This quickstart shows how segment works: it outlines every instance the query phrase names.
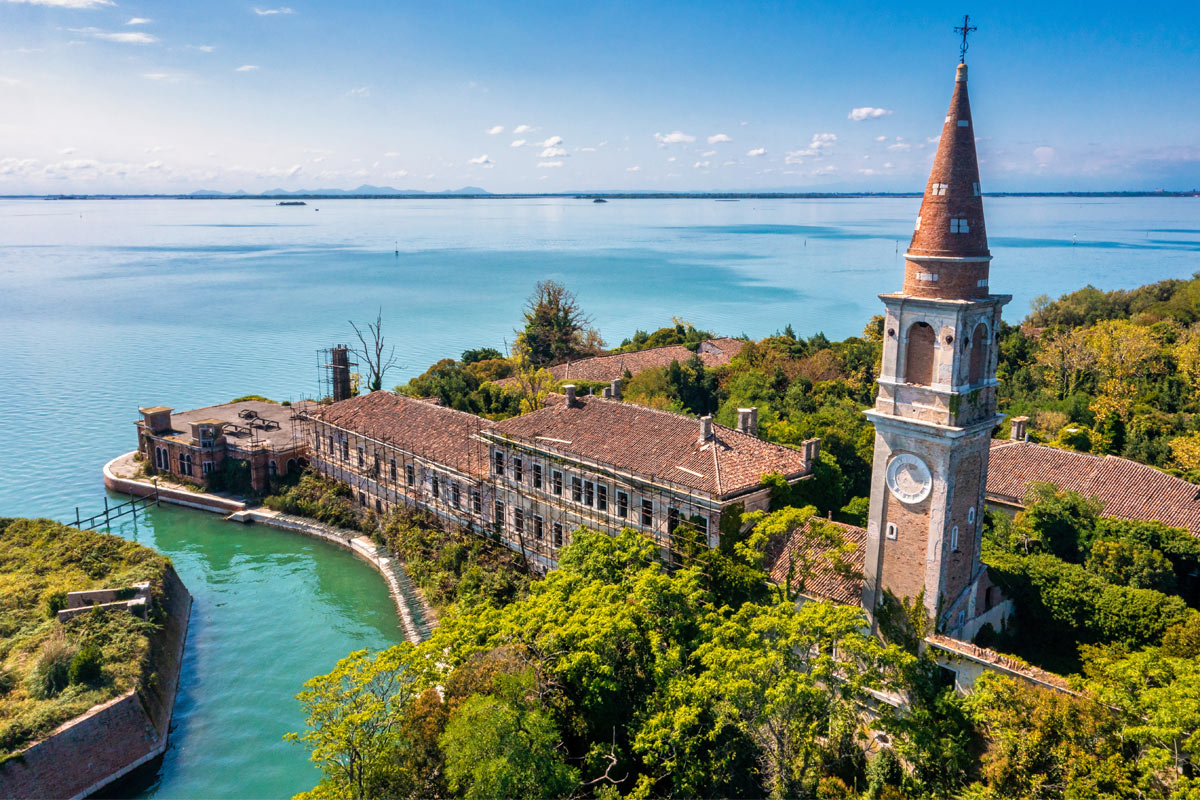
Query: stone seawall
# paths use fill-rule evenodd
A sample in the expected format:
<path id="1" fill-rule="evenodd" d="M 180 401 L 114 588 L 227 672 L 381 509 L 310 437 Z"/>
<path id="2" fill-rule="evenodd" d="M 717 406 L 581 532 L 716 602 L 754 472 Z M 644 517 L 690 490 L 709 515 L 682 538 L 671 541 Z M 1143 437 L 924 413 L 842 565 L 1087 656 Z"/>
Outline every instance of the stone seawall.
<path id="1" fill-rule="evenodd" d="M 48 737 L 29 746 L 0 767 L 0 798 L 84 798 L 162 754 L 166 748 L 193 599 L 171 566 L 164 573 L 162 605 L 164 616 L 162 627 L 150 637 L 150 662 L 140 686 L 60 726 Z"/>

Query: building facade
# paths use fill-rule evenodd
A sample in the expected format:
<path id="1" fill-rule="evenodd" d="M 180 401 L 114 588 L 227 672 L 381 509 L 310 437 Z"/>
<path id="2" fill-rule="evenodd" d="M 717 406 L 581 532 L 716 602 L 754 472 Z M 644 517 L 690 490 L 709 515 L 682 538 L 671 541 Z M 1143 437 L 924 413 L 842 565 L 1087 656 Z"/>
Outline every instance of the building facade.
<path id="1" fill-rule="evenodd" d="M 559 553 L 579 526 L 615 534 L 626 526 L 643 532 L 659 543 L 665 561 L 680 562 L 679 537 L 684 535 L 713 547 L 719 544 L 722 513 L 752 511 L 769 505 L 769 489 L 762 481 L 768 473 L 780 473 L 791 483 L 809 477 L 817 450 L 816 439 L 798 450 L 762 441 L 754 435 L 755 415 L 750 408 L 742 412 L 740 430 L 597 396 L 576 397 L 573 386 L 565 386 L 566 395 L 551 395 L 544 408 L 497 423 L 432 403 L 381 391 L 310 409 L 302 416 L 312 465 L 325 476 L 350 485 L 360 506 L 384 514 L 405 506 L 433 513 L 442 523 L 489 535 L 521 554 L 540 572 L 556 567 Z"/>
<path id="2" fill-rule="evenodd" d="M 971 638 L 995 600 L 979 557 L 991 432 L 1001 419 L 996 413 L 996 329 L 1009 296 L 990 293 L 988 250 L 965 63 L 957 67 L 955 87 L 906 260 L 902 291 L 880 295 L 885 308 L 883 357 L 876 405 L 865 413 L 876 427 L 869 520 L 866 539 L 862 604 L 872 613 L 887 591 L 899 598 L 914 598 L 924 592 L 924 604 L 942 631 L 959 638 Z"/>

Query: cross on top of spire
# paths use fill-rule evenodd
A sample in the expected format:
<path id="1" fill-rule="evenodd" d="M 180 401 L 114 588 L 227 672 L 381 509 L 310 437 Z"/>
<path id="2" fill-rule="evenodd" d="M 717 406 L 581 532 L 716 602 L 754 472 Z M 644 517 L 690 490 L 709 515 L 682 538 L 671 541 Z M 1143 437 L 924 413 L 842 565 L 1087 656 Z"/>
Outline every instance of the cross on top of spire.
<path id="1" fill-rule="evenodd" d="M 968 34 L 977 30 L 977 26 L 969 26 L 969 15 L 964 15 L 963 26 L 954 28 L 955 33 L 961 34 L 960 53 L 960 63 L 965 63 L 965 57 L 968 47 Z"/>

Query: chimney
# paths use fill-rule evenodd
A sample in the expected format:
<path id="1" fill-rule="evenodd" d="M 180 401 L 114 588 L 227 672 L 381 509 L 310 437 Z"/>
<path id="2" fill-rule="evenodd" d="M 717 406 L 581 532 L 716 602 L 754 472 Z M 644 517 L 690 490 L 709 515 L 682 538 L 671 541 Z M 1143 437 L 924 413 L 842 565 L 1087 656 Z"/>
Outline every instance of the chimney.
<path id="1" fill-rule="evenodd" d="M 566 397 L 566 403 L 567 407 L 572 407 L 576 406 L 576 385 L 572 384 L 563 385 L 562 387 Z"/>
<path id="2" fill-rule="evenodd" d="M 620 401 L 622 398 L 621 392 L 622 388 L 622 382 L 619 378 L 611 381 L 610 386 L 610 396 L 612 399 Z"/>
<path id="3" fill-rule="evenodd" d="M 604 387 L 602 391 L 602 397 L 606 399 L 611 399 L 612 396 L 611 391 L 612 391 L 610 387 Z"/>
<path id="4" fill-rule="evenodd" d="M 712 439 L 713 435 L 712 420 L 712 415 L 706 415 L 700 418 L 701 428 L 700 443 L 705 443 Z"/>
<path id="5" fill-rule="evenodd" d="M 802 451 L 804 459 L 810 466 L 818 459 L 820 451 L 820 438 L 812 438 L 802 442 Z"/>
<path id="6" fill-rule="evenodd" d="M 743 433 L 753 436 L 757 436 L 757 408 L 738 408 L 738 430 Z"/>
<path id="7" fill-rule="evenodd" d="M 340 345 L 331 349 L 331 362 L 332 386 L 333 398 L 335 402 L 347 399 L 351 396 L 351 387 L 349 350 L 345 345 Z"/>
<path id="8" fill-rule="evenodd" d="M 1025 416 L 1018 416 L 1011 419 L 1011 430 L 1010 439 L 1016 441 L 1025 441 L 1028 439 L 1026 429 L 1029 418 Z"/>

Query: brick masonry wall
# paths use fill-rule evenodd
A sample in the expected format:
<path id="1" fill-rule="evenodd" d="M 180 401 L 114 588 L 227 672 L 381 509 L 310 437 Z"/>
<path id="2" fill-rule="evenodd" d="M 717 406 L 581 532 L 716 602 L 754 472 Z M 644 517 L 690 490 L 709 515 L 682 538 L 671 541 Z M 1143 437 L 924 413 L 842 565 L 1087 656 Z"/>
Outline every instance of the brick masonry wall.
<path id="1" fill-rule="evenodd" d="M 89 795 L 138 766 L 159 756 L 165 749 L 179 676 L 192 599 L 172 568 L 168 567 L 164 580 L 163 606 L 166 616 L 164 624 L 151 640 L 151 678 L 137 689 L 90 710 L 84 715 L 66 723 L 45 739 L 32 745 L 0 766 L 0 798 L 75 798 Z"/>

